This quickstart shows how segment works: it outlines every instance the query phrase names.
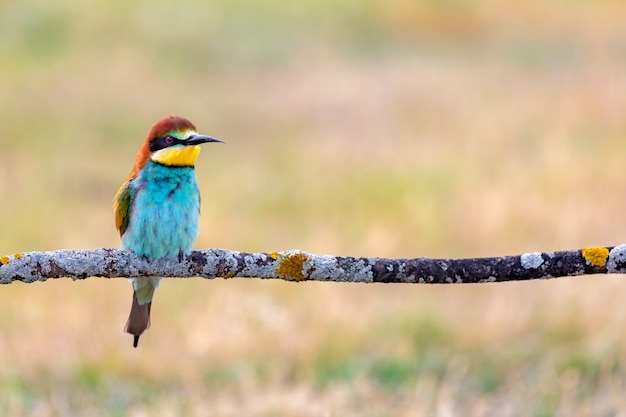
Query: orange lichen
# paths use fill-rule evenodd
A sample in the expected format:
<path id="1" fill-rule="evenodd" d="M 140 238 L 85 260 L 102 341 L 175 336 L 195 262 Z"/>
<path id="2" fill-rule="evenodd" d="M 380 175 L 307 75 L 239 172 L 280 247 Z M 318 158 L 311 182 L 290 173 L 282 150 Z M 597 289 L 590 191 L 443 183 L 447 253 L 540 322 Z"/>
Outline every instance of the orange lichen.
<path id="1" fill-rule="evenodd" d="M 604 267 L 606 263 L 609 256 L 609 250 L 605 247 L 593 247 L 582 249 L 582 256 L 591 266 Z"/>
<path id="2" fill-rule="evenodd" d="M 9 263 L 12 261 L 11 257 L 7 256 L 1 256 L 0 259 L 0 264 L 4 265 Z M 21 258 L 24 256 L 20 253 L 16 253 L 11 256 L 16 260 Z"/>
<path id="3" fill-rule="evenodd" d="M 277 252 L 271 252 L 270 251 L 269 256 L 274 260 L 278 259 L 279 255 Z"/>
<path id="4" fill-rule="evenodd" d="M 296 281 L 301 281 L 305 279 L 303 272 L 303 268 L 305 263 L 309 260 L 308 256 L 303 253 L 293 253 L 291 254 L 285 254 L 280 260 L 278 266 L 274 269 L 280 278 L 287 279 L 292 279 Z"/>

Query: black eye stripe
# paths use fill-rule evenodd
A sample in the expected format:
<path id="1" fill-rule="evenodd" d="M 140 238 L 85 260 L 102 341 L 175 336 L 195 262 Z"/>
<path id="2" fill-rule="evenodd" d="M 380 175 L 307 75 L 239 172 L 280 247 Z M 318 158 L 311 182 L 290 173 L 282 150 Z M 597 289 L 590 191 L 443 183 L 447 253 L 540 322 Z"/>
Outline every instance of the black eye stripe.
<path id="1" fill-rule="evenodd" d="M 151 139 L 150 144 L 150 151 L 153 152 L 175 145 L 177 141 L 175 137 L 168 135 L 166 136 L 158 137 Z"/>

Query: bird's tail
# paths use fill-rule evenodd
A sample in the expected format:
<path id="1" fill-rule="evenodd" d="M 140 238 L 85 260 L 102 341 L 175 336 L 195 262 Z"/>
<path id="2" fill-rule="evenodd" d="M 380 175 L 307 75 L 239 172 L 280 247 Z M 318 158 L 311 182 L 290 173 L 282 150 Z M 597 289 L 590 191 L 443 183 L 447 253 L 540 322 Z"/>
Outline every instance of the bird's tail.
<path id="1" fill-rule="evenodd" d="M 136 348 L 138 344 L 139 338 L 144 331 L 150 327 L 150 315 L 152 299 L 155 288 L 159 285 L 160 278 L 154 277 L 149 278 L 137 278 L 131 279 L 133 286 L 133 299 L 129 317 L 125 327 L 125 331 L 134 336 L 133 346 Z"/>
<path id="2" fill-rule="evenodd" d="M 133 292 L 133 299 L 129 317 L 125 327 L 126 332 L 134 336 L 133 347 L 137 347 L 140 335 L 150 326 L 150 318 L 151 302 L 143 304 L 139 304 L 136 292 Z"/>

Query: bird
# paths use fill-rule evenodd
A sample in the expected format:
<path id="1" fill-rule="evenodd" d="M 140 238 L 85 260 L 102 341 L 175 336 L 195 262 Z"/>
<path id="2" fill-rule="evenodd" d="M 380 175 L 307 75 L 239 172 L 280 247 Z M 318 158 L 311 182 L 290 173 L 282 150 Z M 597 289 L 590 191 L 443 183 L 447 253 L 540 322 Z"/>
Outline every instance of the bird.
<path id="1" fill-rule="evenodd" d="M 176 257 L 180 260 L 190 254 L 198 233 L 198 223 L 200 212 L 200 195 L 195 175 L 194 165 L 199 154 L 201 144 L 212 142 L 225 143 L 213 137 L 199 134 L 194 124 L 186 118 L 178 116 L 168 116 L 156 122 L 150 129 L 136 156 L 132 170 L 116 194 L 113 201 L 116 227 L 120 235 L 121 247 L 132 251 L 147 261 Z M 130 277 L 133 288 L 132 306 L 124 330 L 133 336 L 133 347 L 137 347 L 141 335 L 150 325 L 151 306 L 154 292 L 162 277 Z"/>

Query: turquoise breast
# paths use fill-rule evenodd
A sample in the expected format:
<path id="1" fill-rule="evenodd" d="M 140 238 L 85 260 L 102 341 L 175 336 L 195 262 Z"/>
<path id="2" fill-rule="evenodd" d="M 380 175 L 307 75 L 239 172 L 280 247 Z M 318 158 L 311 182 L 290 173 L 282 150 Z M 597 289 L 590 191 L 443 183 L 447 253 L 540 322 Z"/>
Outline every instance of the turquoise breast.
<path id="1" fill-rule="evenodd" d="M 198 222 L 200 206 L 200 198 L 193 167 L 169 167 L 149 161 L 136 178 L 131 181 L 131 186 L 137 191 L 130 208 L 130 218 L 128 228 L 122 237 L 121 242 L 123 248 L 132 250 L 139 255 L 157 259 L 165 257 L 178 257 L 180 253 L 189 254 L 198 234 Z"/>

